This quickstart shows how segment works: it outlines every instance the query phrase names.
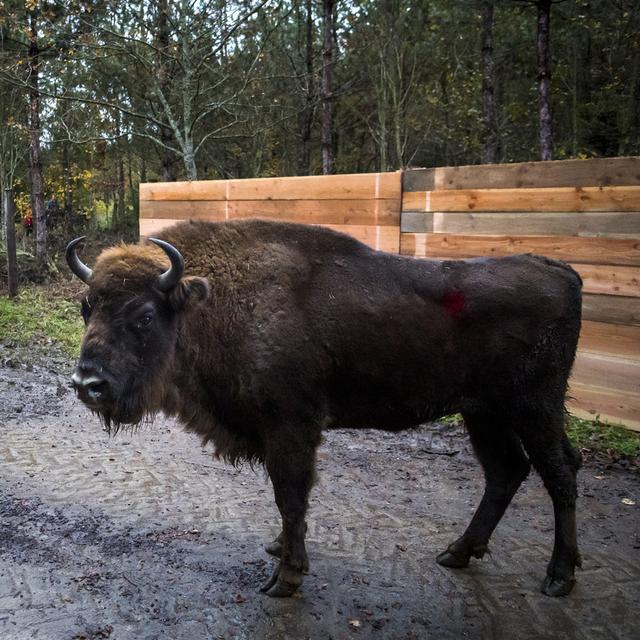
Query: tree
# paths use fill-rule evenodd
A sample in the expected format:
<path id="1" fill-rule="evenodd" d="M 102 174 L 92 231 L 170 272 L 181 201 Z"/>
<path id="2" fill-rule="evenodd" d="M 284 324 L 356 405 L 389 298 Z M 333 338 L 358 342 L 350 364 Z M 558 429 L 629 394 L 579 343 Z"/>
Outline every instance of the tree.
<path id="1" fill-rule="evenodd" d="M 333 86 L 333 62 L 334 20 L 335 0 L 323 0 L 323 40 L 322 57 L 323 61 L 322 68 L 322 122 L 321 129 L 322 163 L 323 174 L 329 174 L 333 173 L 334 156 L 333 151 L 333 101 L 334 97 L 332 92 Z"/>
<path id="2" fill-rule="evenodd" d="M 537 37 L 536 41 L 537 57 L 537 69 L 539 117 L 540 160 L 551 160 L 553 156 L 552 121 L 550 98 L 551 69 L 550 54 L 550 19 L 552 0 L 537 0 Z"/>
<path id="3" fill-rule="evenodd" d="M 493 47 L 492 41 L 493 37 L 494 5 L 494 0 L 483 0 L 482 5 L 482 100 L 484 129 L 483 133 L 484 151 L 483 159 L 485 163 L 497 163 L 498 149 L 498 136 L 494 86 L 495 82 Z"/>

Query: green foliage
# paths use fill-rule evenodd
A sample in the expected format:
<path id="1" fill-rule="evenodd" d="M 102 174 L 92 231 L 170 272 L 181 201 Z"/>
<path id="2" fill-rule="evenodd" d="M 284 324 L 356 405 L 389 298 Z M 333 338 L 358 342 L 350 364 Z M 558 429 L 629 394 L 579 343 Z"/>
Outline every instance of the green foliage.
<path id="1" fill-rule="evenodd" d="M 572 444 L 578 448 L 591 450 L 596 452 L 611 453 L 632 457 L 640 456 L 640 434 L 620 426 L 603 423 L 598 419 L 586 420 L 568 414 L 566 424 L 566 432 Z"/>
<path id="2" fill-rule="evenodd" d="M 61 298 L 49 298 L 47 292 L 36 287 L 30 287 L 23 290 L 15 301 L 0 296 L 0 342 L 7 343 L 22 347 L 46 344 L 50 341 L 60 346 L 67 355 L 78 356 L 83 332 L 83 325 L 77 303 Z"/>

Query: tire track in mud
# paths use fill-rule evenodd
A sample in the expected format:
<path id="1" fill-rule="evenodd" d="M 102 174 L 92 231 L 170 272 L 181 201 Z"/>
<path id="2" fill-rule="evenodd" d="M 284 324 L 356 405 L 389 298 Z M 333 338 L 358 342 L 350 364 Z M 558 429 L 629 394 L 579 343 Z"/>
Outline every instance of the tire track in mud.
<path id="1" fill-rule="evenodd" d="M 32 371 L 0 368 L 0 404 L 3 437 L 0 446 L 0 639 L 31 638 L 346 638 L 359 637 L 384 638 L 629 638 L 636 631 L 632 614 L 640 597 L 636 507 L 621 505 L 621 496 L 638 497 L 639 479 L 629 474 L 607 473 L 605 480 L 595 480 L 592 468 L 581 472 L 580 529 L 585 569 L 578 573 L 578 585 L 571 597 L 552 601 L 537 592 L 550 554 L 553 533 L 550 502 L 535 475 L 524 485 L 492 540 L 493 554 L 462 572 L 448 571 L 436 565 L 433 557 L 463 530 L 480 497 L 482 475 L 458 430 L 440 425 L 403 434 L 340 431 L 329 433 L 319 453 L 319 482 L 311 497 L 308 539 L 311 568 L 300 597 L 278 602 L 255 593 L 274 565 L 261 547 L 279 531 L 271 489 L 261 470 L 235 469 L 219 462 L 170 421 L 161 419 L 139 432 L 108 439 L 95 420 L 72 400 L 60 375 L 35 367 Z"/>

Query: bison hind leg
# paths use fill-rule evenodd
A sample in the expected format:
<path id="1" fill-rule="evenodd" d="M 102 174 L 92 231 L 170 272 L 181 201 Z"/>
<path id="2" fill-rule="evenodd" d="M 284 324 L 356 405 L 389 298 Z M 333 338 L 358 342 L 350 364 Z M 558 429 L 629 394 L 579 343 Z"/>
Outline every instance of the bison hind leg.
<path id="1" fill-rule="evenodd" d="M 571 446 L 564 429 L 564 413 L 560 409 L 555 415 L 519 423 L 519 428 L 524 446 L 534 467 L 541 477 L 553 504 L 555 527 L 554 546 L 551 559 L 547 568 L 547 575 L 542 584 L 541 590 L 546 596 L 564 596 L 571 592 L 575 583 L 575 566 L 581 566 L 581 559 L 578 548 L 576 519 L 577 473 L 581 465 L 581 455 Z"/>
<path id="2" fill-rule="evenodd" d="M 279 534 L 272 542 L 265 546 L 265 551 L 274 557 L 281 558 L 282 554 L 284 535 L 284 530 L 279 533 Z M 309 568 L 308 559 L 307 559 L 303 567 L 303 572 L 308 573 Z M 305 536 L 308 529 L 306 521 L 304 524 L 304 528 Z"/>
<path id="3" fill-rule="evenodd" d="M 471 557 L 480 558 L 487 552 L 489 539 L 522 482 L 529 473 L 530 465 L 519 438 L 510 427 L 493 414 L 465 414 L 465 425 L 469 433 L 475 453 L 483 468 L 486 484 L 482 499 L 469 525 L 461 537 L 454 542 L 436 558 L 439 564 L 451 568 L 463 568 L 468 566 Z"/>

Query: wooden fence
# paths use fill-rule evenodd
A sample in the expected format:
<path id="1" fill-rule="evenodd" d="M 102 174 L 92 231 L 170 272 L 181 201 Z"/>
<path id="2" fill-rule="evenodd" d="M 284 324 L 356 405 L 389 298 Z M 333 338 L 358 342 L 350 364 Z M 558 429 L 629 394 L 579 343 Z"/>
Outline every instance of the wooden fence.
<path id="1" fill-rule="evenodd" d="M 183 218 L 221 220 L 245 217 L 265 217 L 327 226 L 349 233 L 375 248 L 418 258 L 453 259 L 533 252 L 568 261 L 584 279 L 583 325 L 577 359 L 571 381 L 569 406 L 573 414 L 594 417 L 640 430 L 640 157 L 437 168 L 377 174 L 143 184 L 140 190 L 141 209 L 140 232 L 145 237 Z"/>

